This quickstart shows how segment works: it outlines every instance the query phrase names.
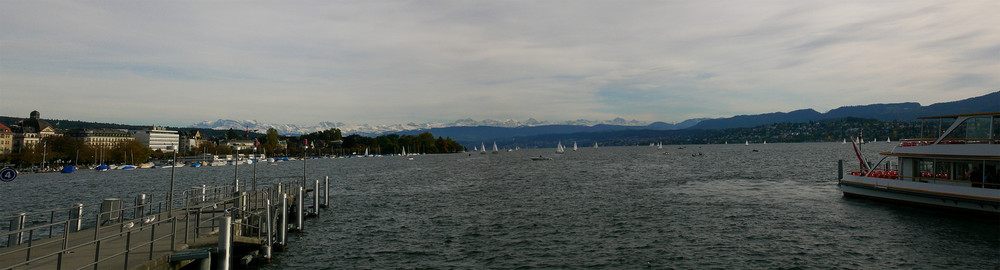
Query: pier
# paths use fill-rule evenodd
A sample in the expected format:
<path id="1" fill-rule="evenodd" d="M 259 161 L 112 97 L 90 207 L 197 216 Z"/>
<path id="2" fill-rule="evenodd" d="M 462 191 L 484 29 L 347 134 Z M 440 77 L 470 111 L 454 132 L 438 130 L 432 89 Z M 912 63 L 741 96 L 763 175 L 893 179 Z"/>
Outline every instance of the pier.
<path id="1" fill-rule="evenodd" d="M 0 269 L 177 269 L 193 264 L 196 269 L 230 269 L 269 262 L 274 252 L 282 252 L 287 243 L 287 232 L 303 232 L 303 219 L 319 215 L 320 209 L 329 207 L 329 177 L 307 183 L 305 179 L 279 183 L 256 190 L 241 190 L 239 184 L 212 187 L 204 186 L 194 187 L 182 192 L 179 197 L 156 201 L 144 194 L 129 200 L 111 198 L 94 205 L 78 204 L 66 207 L 0 217 Z"/>

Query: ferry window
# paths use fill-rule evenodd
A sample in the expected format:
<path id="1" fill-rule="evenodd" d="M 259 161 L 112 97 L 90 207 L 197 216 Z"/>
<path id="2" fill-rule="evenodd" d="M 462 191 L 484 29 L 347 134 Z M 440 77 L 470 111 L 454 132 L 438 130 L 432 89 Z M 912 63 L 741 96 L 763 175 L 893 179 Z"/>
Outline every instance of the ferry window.
<path id="1" fill-rule="evenodd" d="M 991 138 L 995 140 L 1000 140 L 1000 117 L 992 117 L 992 127 L 993 129 Z"/>
<path id="2" fill-rule="evenodd" d="M 979 117 L 969 119 L 963 124 L 966 125 L 966 138 L 973 139 L 988 139 L 990 134 L 990 118 Z"/>
<path id="3" fill-rule="evenodd" d="M 952 162 L 948 162 L 938 161 L 939 162 L 935 162 L 933 177 L 937 178 L 950 179 L 952 167 Z"/>
<path id="4" fill-rule="evenodd" d="M 952 142 L 962 139 L 966 138 L 967 132 L 968 127 L 971 120 L 963 122 L 957 126 L 954 130 L 945 137 L 945 141 L 952 141 Z M 950 122 L 941 128 L 941 132 L 946 132 L 950 125 L 955 121 L 948 120 L 944 122 Z"/>
<path id="5" fill-rule="evenodd" d="M 967 175 L 973 166 L 981 166 L 981 164 L 959 163 L 957 165 L 956 163 L 955 178 L 953 179 L 959 180 L 968 181 L 970 180 L 968 176 Z"/>
<path id="6" fill-rule="evenodd" d="M 985 184 L 984 187 L 987 188 L 997 189 L 1000 188 L 1000 162 L 987 162 L 985 166 L 984 175 Z"/>
<path id="7" fill-rule="evenodd" d="M 915 177 L 932 177 L 934 172 L 934 165 L 933 161 L 929 160 L 919 160 L 917 161 L 918 167 L 918 175 L 915 175 Z"/>

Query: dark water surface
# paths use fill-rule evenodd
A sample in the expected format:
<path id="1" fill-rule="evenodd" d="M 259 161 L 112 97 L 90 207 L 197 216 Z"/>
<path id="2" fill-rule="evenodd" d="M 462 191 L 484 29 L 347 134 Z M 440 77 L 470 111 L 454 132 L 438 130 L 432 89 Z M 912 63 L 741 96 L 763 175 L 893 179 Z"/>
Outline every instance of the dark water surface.
<path id="1" fill-rule="evenodd" d="M 269 269 L 503 268 L 813 268 L 860 268 L 989 269 L 1000 267 L 1000 221 L 918 208 L 843 197 L 836 185 L 837 159 L 852 160 L 851 146 L 838 143 L 811 144 L 724 145 L 666 146 L 661 150 L 649 146 L 586 148 L 558 155 L 551 149 L 530 149 L 498 154 L 463 154 L 420 156 L 411 161 L 398 157 L 309 160 L 306 168 L 311 180 L 328 174 L 331 178 L 331 207 L 318 218 L 307 220 L 303 234 L 291 234 L 287 252 L 277 254 Z M 13 182 L 2 184 L 0 214 L 6 216 L 32 207 L 55 208 L 78 202 L 93 204 L 106 197 L 130 198 L 140 193 L 163 194 L 169 184 L 169 169 L 24 175 Z M 235 168 L 231 167 L 179 168 L 175 191 L 202 184 L 216 185 L 231 183 Z M 276 166 L 258 165 L 259 185 L 301 178 L 302 162 L 286 162 Z M 892 144 L 868 144 L 869 157 L 892 148 Z M 240 166 L 240 179 L 250 178 L 250 166 Z M 532 161 L 530 156 L 546 155 L 554 160 Z"/>

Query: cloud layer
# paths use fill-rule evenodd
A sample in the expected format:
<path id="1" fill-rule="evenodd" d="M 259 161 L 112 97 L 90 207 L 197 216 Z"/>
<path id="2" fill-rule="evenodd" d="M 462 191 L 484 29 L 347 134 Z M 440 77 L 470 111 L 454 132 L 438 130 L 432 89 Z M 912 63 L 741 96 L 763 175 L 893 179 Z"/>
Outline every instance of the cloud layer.
<path id="1" fill-rule="evenodd" d="M 679 121 L 690 118 L 814 108 L 821 111 L 844 105 L 914 101 L 927 104 L 961 99 L 996 91 L 1000 83 L 1000 21 L 998 1 L 925 2 L 773 1 L 751 3 L 744 1 L 499 1 L 207 2 L 79 2 L 3 1 L 0 10 L 0 115 L 25 116 L 33 109 L 50 118 L 186 125 L 208 119 L 256 119 L 269 122 L 307 124 L 328 121 L 382 124 L 474 118 L 569 120 L 622 118 L 650 121 Z"/>

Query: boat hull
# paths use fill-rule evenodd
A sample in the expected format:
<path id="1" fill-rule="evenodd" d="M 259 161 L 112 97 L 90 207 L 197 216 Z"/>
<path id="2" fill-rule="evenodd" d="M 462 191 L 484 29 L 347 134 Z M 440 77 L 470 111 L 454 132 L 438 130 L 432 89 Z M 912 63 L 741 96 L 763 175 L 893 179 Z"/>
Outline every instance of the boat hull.
<path id="1" fill-rule="evenodd" d="M 956 186 L 870 177 L 849 175 L 840 180 L 839 186 L 845 196 L 863 197 L 874 199 L 930 206 L 941 208 L 964 210 L 968 211 L 1000 215 L 1000 189 L 975 188 L 963 186 Z"/>

